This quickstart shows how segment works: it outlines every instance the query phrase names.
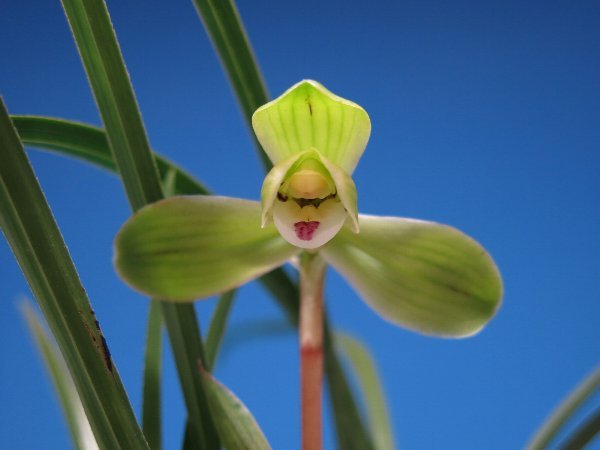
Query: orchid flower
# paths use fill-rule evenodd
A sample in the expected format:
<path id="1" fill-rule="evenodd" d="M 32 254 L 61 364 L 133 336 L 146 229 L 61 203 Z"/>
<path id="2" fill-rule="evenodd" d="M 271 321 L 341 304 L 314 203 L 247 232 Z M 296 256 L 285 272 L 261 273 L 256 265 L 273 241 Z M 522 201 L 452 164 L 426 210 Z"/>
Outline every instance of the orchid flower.
<path id="1" fill-rule="evenodd" d="M 351 176 L 366 146 L 370 133 L 370 120 L 364 109 L 352 102 L 334 95 L 317 82 L 306 80 L 295 85 L 278 98 L 264 105 L 254 113 L 252 122 L 257 138 L 274 165 L 262 184 L 261 202 L 216 196 L 189 196 L 173 197 L 145 207 L 126 222 L 115 240 L 115 265 L 122 278 L 135 289 L 156 298 L 184 302 L 208 297 L 239 286 L 285 263 L 300 254 L 316 254 L 345 277 L 367 304 L 388 321 L 424 334 L 447 337 L 461 337 L 475 334 L 489 321 L 500 305 L 502 290 L 500 275 L 492 259 L 478 243 L 454 228 L 432 222 L 396 217 L 381 217 L 358 214 L 356 188 Z"/>

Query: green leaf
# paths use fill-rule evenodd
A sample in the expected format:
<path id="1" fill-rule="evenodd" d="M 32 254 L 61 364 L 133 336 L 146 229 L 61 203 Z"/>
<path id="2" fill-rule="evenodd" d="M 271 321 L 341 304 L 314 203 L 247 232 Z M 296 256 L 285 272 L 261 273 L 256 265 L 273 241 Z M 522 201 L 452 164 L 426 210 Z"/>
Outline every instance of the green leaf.
<path id="1" fill-rule="evenodd" d="M 150 306 L 148 317 L 146 341 L 143 389 L 142 420 L 143 431 L 151 448 L 155 450 L 160 450 L 162 446 L 161 399 L 162 357 L 162 340 L 163 318 L 160 301 L 152 300 Z M 166 196 L 172 196 L 176 187 L 177 171 L 171 167 L 165 173 L 162 181 L 163 191 Z"/>
<path id="2" fill-rule="evenodd" d="M 146 449 L 147 445 L 136 420 L 102 334 L 67 249 L 5 108 L 0 100 L 0 198 L 0 226 L 35 296 L 64 356 L 78 391 L 96 439 L 101 448 L 115 448 Z"/>
<path id="3" fill-rule="evenodd" d="M 565 440 L 560 447 L 561 450 L 580 450 L 589 449 L 588 445 L 600 434 L 600 408 L 598 408 L 575 429 Z"/>
<path id="4" fill-rule="evenodd" d="M 172 197 L 142 209 L 125 224 L 117 236 L 115 243 L 115 266 L 122 278 L 134 288 L 146 294 L 174 301 L 190 301 L 220 293 L 238 286 L 280 265 L 297 253 L 298 249 L 285 242 L 273 226 L 260 229 L 260 207 L 257 202 L 216 196 Z"/>
<path id="5" fill-rule="evenodd" d="M 201 368 L 201 372 L 209 403 L 219 435 L 224 447 L 228 450 L 262 450 L 271 449 L 261 430 L 248 409 L 233 393 L 220 383 L 214 379 L 212 375 Z"/>
<path id="6" fill-rule="evenodd" d="M 96 442 L 74 383 L 66 364 L 54 340 L 44 326 L 43 321 L 38 315 L 31 304 L 26 299 L 20 303 L 21 312 L 26 320 L 29 329 L 43 358 L 57 393 L 67 421 L 75 449 L 80 450 L 88 450 L 99 449 Z"/>
<path id="7" fill-rule="evenodd" d="M 542 426 L 532 438 L 525 448 L 528 450 L 542 450 L 547 449 L 557 435 L 562 431 L 567 423 L 587 400 L 600 388 L 600 366 L 599 366 L 590 374 L 568 395 L 546 420 Z"/>
<path id="8" fill-rule="evenodd" d="M 251 116 L 258 107 L 265 104 L 268 100 L 267 92 L 249 41 L 238 11 L 233 0 L 212 1 L 208 0 L 194 0 L 195 5 L 206 30 L 217 51 L 241 108 L 243 116 L 249 129 L 251 129 Z M 268 171 L 272 165 L 268 157 L 261 149 L 254 135 L 251 134 L 264 166 Z"/>
<path id="9" fill-rule="evenodd" d="M 210 324 L 205 342 L 206 354 L 206 361 L 207 369 L 211 372 L 214 368 L 224 335 L 228 317 L 234 300 L 235 291 L 229 291 L 222 295 L 219 300 L 212 318 Z"/>
<path id="10" fill-rule="evenodd" d="M 350 363 L 352 368 L 358 379 L 366 406 L 370 431 L 374 441 L 374 448 L 377 450 L 395 450 L 395 446 L 392 429 L 390 423 L 388 409 L 384 394 L 382 390 L 382 385 L 376 367 L 375 363 L 368 349 L 358 340 L 346 334 L 338 332 L 335 336 L 335 340 Z"/>
<path id="11" fill-rule="evenodd" d="M 358 406 L 338 356 L 335 350 L 330 328 L 325 325 L 324 334 L 325 366 L 328 385 L 328 392 L 333 408 L 337 439 L 340 450 L 375 450 L 374 444 L 359 412 Z"/>
<path id="12" fill-rule="evenodd" d="M 329 328 L 325 318 L 325 368 L 328 383 L 330 387 L 328 391 L 333 409 L 337 438 L 341 450 L 367 450 L 372 448 L 368 434 L 358 412 L 358 408 L 337 355 L 328 336 Z M 188 370 L 194 370 L 197 359 L 203 355 L 197 336 L 191 339 L 179 330 L 188 327 L 198 328 L 194 310 L 187 305 L 177 305 L 165 303 L 162 308 L 175 308 L 171 313 L 173 319 L 182 321 L 179 327 L 172 326 L 169 333 L 182 379 L 188 381 L 182 387 L 187 391 L 186 400 L 196 398 L 195 390 L 200 389 L 196 384 L 197 377 L 188 376 Z M 278 268 L 262 276 L 259 280 L 285 313 L 290 323 L 297 327 L 299 298 L 298 286 L 282 268 Z M 44 143 L 26 142 L 32 145 L 42 145 L 47 148 L 52 148 L 59 152 L 69 155 L 72 151 L 67 147 L 62 147 L 63 140 L 59 138 L 60 132 L 53 122 L 44 121 L 44 128 L 49 129 L 45 132 L 37 128 L 38 122 L 25 119 L 32 133 L 44 133 Z M 190 183 L 178 184 L 177 194 L 200 194 L 206 192 L 199 183 L 192 179 Z M 90 147 L 82 155 L 83 159 L 92 162 L 98 149 Z M 78 128 L 79 124 L 67 122 L 71 126 Z M 188 410 L 197 405 L 188 403 Z M 85 147 L 85 140 L 81 140 L 82 146 Z M 195 443 L 191 448 L 199 448 Z M 191 442 L 197 442 L 191 438 Z"/>
<path id="13" fill-rule="evenodd" d="M 370 133 L 370 121 L 366 112 L 358 105 L 333 94 L 317 82 L 310 80 L 304 80 L 293 86 L 278 98 L 259 108 L 252 117 L 252 124 L 259 141 L 273 163 L 276 164 L 293 154 L 315 148 L 328 159 L 349 174 L 353 172 L 366 146 Z"/>
<path id="14" fill-rule="evenodd" d="M 156 169 L 138 107 L 105 3 L 101 0 L 61 0 L 77 45 L 104 124 L 107 131 L 107 136 L 118 167 L 123 176 L 130 200 L 134 209 L 138 209 L 146 204 L 162 199 L 162 192 Z M 128 173 L 136 173 L 136 177 L 127 176 Z"/>
<path id="15" fill-rule="evenodd" d="M 191 439 L 194 444 L 194 449 L 214 449 L 219 447 L 212 417 L 212 413 L 209 409 L 203 385 L 197 371 L 198 363 L 204 363 L 205 359 L 199 324 L 194 311 L 192 305 L 179 305 L 161 301 L 164 320 L 166 324 L 172 324 L 167 329 L 186 405 L 188 412 L 187 429 L 190 430 Z"/>
<path id="16" fill-rule="evenodd" d="M 105 131 L 101 128 L 85 124 L 51 117 L 10 115 L 23 143 L 27 146 L 31 146 L 52 151 L 59 154 L 76 158 L 113 172 L 117 172 L 117 168 L 109 146 Z M 163 156 L 154 153 L 161 179 L 164 179 L 169 171 L 174 171 L 174 194 L 208 194 L 208 189 L 193 177 Z"/>
<path id="17" fill-rule="evenodd" d="M 207 370 L 212 371 L 216 363 L 220 350 L 225 331 L 227 321 L 233 302 L 236 290 L 232 290 L 222 294 L 218 302 L 209 327 L 205 341 L 205 348 L 206 352 L 205 359 Z M 190 430 L 191 425 L 188 419 L 186 423 L 183 446 L 182 449 L 194 449 L 198 446 L 195 440 L 194 434 Z"/>
<path id="18" fill-rule="evenodd" d="M 162 334 L 163 320 L 161 309 L 160 301 L 153 300 L 150 304 L 147 327 L 146 344 L 144 361 L 143 384 L 142 428 L 149 445 L 152 450 L 160 450 L 162 447 L 161 402 L 162 346 Z"/>
<path id="19" fill-rule="evenodd" d="M 107 134 L 109 144 L 122 179 L 132 208 L 136 211 L 147 204 L 161 199 L 163 195 L 160 182 L 135 97 L 119 48 L 104 0 L 63 0 L 63 5 L 89 79 Z M 213 426 L 199 379 L 194 372 L 193 366 L 198 359 L 203 360 L 204 353 L 194 309 L 189 305 L 173 305 L 162 303 L 163 315 L 172 346 L 193 431 L 201 449 L 211 449 L 219 446 L 217 436 Z"/>
<path id="20" fill-rule="evenodd" d="M 492 259 L 479 244 L 454 228 L 430 222 L 390 217 L 378 217 L 359 215 L 361 234 L 354 234 L 345 228 L 328 244 L 321 249 L 322 257 L 342 274 L 369 305 L 384 318 L 398 325 L 429 335 L 445 337 L 464 337 L 477 333 L 492 317 L 500 305 L 502 293 L 502 283 L 497 269 Z"/>

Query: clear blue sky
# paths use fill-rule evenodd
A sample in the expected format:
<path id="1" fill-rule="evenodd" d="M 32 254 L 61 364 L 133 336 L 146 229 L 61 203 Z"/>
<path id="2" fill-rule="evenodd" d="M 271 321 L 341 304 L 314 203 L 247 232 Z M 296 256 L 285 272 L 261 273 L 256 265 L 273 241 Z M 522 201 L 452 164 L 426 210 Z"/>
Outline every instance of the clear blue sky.
<path id="1" fill-rule="evenodd" d="M 600 4 L 596 2 L 457 1 L 341 2 L 240 2 L 240 8 L 271 94 L 277 95 L 301 78 L 314 78 L 336 93 L 357 102 L 369 112 L 373 125 L 372 139 L 355 173 L 361 212 L 419 218 L 451 224 L 474 236 L 493 254 L 504 276 L 505 294 L 502 309 L 482 333 L 470 339 L 449 341 L 424 337 L 392 326 L 375 315 L 333 271 L 328 276 L 327 303 L 335 326 L 363 339 L 373 352 L 382 374 L 398 443 L 404 449 L 506 450 L 520 448 L 556 403 L 600 361 L 600 181 Z M 181 164 L 220 194 L 257 199 L 263 175 L 231 91 L 190 1 L 108 2 L 153 147 Z M 140 411 L 141 373 L 147 301 L 122 285 L 111 266 L 112 238 L 130 213 L 118 179 L 93 167 L 34 150 L 30 156 L 88 292 L 136 411 Z M 59 1 L 9 2 L 0 15 L 0 89 L 11 113 L 52 115 L 96 124 L 100 122 Z M 299 417 L 297 345 L 292 332 L 269 338 L 247 335 L 248 327 L 262 321 L 283 322 L 282 314 L 258 285 L 252 283 L 241 290 L 230 322 L 233 335 L 215 372 L 253 411 L 275 449 L 299 448 Z M 0 363 L 0 441 L 5 449 L 67 448 L 69 439 L 55 396 L 16 307 L 17 298 L 30 292 L 5 241 L 0 239 L 0 341 L 4 350 Z M 165 356 L 165 449 L 178 449 L 185 415 L 171 357 Z M 214 300 L 197 305 L 203 325 L 207 324 Z M 327 448 L 334 448 L 330 419 L 325 433 Z"/>

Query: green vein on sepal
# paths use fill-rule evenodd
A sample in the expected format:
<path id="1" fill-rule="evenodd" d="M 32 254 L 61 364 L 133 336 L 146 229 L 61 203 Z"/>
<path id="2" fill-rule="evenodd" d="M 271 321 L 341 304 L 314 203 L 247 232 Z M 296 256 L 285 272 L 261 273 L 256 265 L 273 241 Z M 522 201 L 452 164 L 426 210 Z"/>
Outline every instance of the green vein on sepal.
<path id="1" fill-rule="evenodd" d="M 365 110 L 358 105 L 332 93 L 315 81 L 303 80 L 293 86 L 276 99 L 260 107 L 252 116 L 252 124 L 259 141 L 273 163 L 276 164 L 292 155 L 312 148 L 316 149 L 333 163 L 349 174 L 353 172 L 366 146 L 371 130 L 370 120 Z"/>

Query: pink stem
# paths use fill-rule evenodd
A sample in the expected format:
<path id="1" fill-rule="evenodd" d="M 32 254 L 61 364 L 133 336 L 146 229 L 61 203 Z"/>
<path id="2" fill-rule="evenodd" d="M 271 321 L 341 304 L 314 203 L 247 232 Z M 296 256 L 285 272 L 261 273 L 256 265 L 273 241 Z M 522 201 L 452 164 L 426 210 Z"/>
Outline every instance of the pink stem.
<path id="1" fill-rule="evenodd" d="M 322 299 L 325 270 L 325 263 L 318 255 L 310 254 L 305 254 L 301 256 L 300 279 L 300 324 L 299 328 L 300 340 L 301 374 L 302 441 L 302 450 L 322 450 L 322 391 L 323 369 L 323 310 Z"/>

